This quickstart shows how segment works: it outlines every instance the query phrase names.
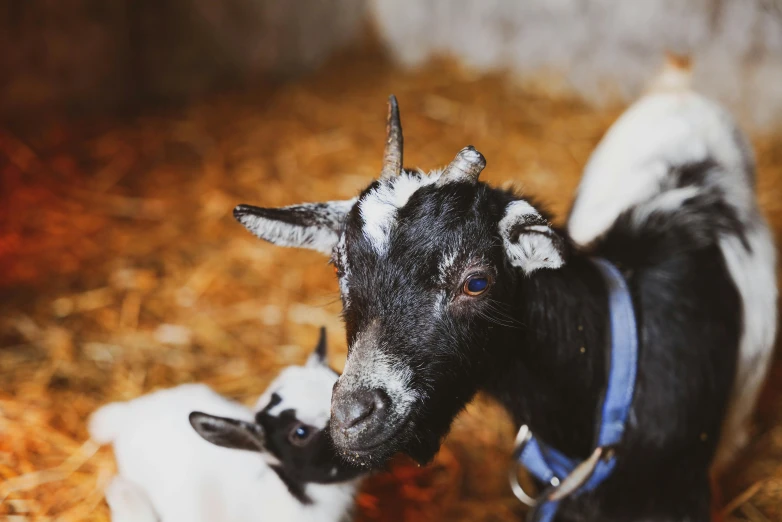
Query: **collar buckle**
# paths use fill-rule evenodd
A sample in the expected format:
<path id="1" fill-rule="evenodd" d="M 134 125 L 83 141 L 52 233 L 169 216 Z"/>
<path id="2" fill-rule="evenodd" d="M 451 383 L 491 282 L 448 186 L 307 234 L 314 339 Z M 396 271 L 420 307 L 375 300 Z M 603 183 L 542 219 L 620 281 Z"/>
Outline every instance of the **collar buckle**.
<path id="1" fill-rule="evenodd" d="M 592 476 L 600 463 L 609 461 L 614 458 L 614 447 L 597 446 L 588 458 L 577 465 L 563 478 L 552 476 L 549 480 L 550 487 L 538 497 L 534 497 L 525 491 L 518 480 L 518 470 L 520 463 L 520 457 L 527 445 L 533 438 L 532 430 L 526 425 L 522 425 L 517 434 L 514 445 L 514 449 L 508 476 L 512 492 L 521 502 L 530 507 L 535 507 L 542 502 L 557 502 L 571 495 L 583 487 Z"/>

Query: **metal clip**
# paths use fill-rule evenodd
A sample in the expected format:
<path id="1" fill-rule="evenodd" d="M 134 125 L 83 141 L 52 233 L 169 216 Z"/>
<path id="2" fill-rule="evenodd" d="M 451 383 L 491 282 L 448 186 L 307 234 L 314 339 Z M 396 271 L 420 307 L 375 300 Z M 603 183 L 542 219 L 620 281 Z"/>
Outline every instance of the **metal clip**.
<path id="1" fill-rule="evenodd" d="M 604 447 L 597 447 L 589 458 L 581 463 L 562 481 L 560 485 L 553 490 L 548 497 L 548 501 L 558 501 L 570 495 L 580 488 L 592 475 L 603 456 Z"/>
<path id="2" fill-rule="evenodd" d="M 530 507 L 535 507 L 538 503 L 537 499 L 527 494 L 521 485 L 518 480 L 518 469 L 519 465 L 518 460 L 526 445 L 532 437 L 532 433 L 527 425 L 522 425 L 517 434 L 514 445 L 514 449 L 508 475 L 511 488 L 514 494 L 521 502 Z"/>

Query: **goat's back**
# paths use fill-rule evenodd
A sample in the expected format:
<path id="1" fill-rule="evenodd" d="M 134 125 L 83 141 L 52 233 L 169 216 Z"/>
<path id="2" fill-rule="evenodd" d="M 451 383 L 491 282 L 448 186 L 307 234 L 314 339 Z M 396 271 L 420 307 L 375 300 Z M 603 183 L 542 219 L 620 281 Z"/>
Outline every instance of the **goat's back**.
<path id="1" fill-rule="evenodd" d="M 655 252 L 647 251 L 647 262 L 664 261 L 686 249 L 696 250 L 716 245 L 738 294 L 741 308 L 741 331 L 735 380 L 716 462 L 718 466 L 726 463 L 733 452 L 744 444 L 747 437 L 746 426 L 771 360 L 775 335 L 777 289 L 775 271 L 776 255 L 771 235 L 756 203 L 754 161 L 748 142 L 730 115 L 719 106 L 690 89 L 686 83 L 669 70 L 660 77 L 654 89 L 628 109 L 609 130 L 588 162 L 568 223 L 568 233 L 576 244 L 587 250 L 609 240 L 613 232 L 621 227 L 621 240 L 630 243 L 652 237 L 660 238 Z M 614 250 L 633 248 L 633 244 L 609 245 Z"/>

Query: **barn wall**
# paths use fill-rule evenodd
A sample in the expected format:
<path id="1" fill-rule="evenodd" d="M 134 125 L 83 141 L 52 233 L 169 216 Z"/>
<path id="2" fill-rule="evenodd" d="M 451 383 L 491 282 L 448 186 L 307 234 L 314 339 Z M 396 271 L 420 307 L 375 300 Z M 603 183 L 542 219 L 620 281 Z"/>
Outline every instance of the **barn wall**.
<path id="1" fill-rule="evenodd" d="M 336 49 L 354 39 L 363 24 L 365 2 L 361 0 L 5 0 L 0 6 L 0 98 L 0 114 L 24 115 L 31 111 L 49 108 L 109 108 L 147 99 L 180 100 L 225 85 L 233 85 L 257 76 L 280 77 L 311 70 L 316 67 Z"/>
<path id="2" fill-rule="evenodd" d="M 408 66 L 418 66 L 434 55 L 452 55 L 478 70 L 509 69 L 526 81 L 545 78 L 548 84 L 576 92 L 596 103 L 619 97 L 627 101 L 635 96 L 659 65 L 665 50 L 691 55 L 694 60 L 695 83 L 700 89 L 726 103 L 746 121 L 763 127 L 777 125 L 782 119 L 782 26 L 782 0 L 522 0 L 371 0 L 371 15 L 385 44 L 399 62 Z"/>
<path id="3" fill-rule="evenodd" d="M 510 69 L 524 82 L 544 83 L 546 88 L 577 93 L 594 102 L 632 99 L 657 68 L 665 50 L 693 55 L 696 85 L 728 106 L 748 123 L 762 128 L 781 125 L 782 115 L 782 19 L 782 0 L 230 0 L 7 0 L 0 5 L 0 115 L 24 115 L 41 108 L 109 108 L 147 100 L 181 100 L 225 85 L 238 85 L 256 76 L 279 78 L 314 70 L 339 48 L 354 41 L 369 20 L 394 58 L 403 66 L 418 67 L 435 55 L 451 55 L 478 70 Z"/>
<path id="4" fill-rule="evenodd" d="M 0 111 L 22 112 L 34 107 L 44 107 L 63 102 L 76 103 L 89 100 L 97 104 L 103 104 L 127 94 L 125 72 L 121 65 L 127 58 L 127 42 L 117 36 L 128 32 L 125 2 L 104 2 L 100 0 L 39 0 L 28 2 L 24 0 L 8 0 L 0 3 L 0 98 Z"/>

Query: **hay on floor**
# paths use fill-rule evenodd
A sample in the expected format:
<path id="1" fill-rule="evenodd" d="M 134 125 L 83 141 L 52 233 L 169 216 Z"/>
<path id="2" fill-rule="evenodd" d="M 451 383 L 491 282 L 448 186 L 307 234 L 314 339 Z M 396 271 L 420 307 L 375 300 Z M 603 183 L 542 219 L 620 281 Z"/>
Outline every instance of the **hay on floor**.
<path id="1" fill-rule="evenodd" d="M 318 254 L 269 246 L 251 237 L 231 217 L 232 206 L 241 202 L 272 205 L 352 196 L 378 174 L 384 135 L 385 99 L 392 91 L 400 99 L 406 139 L 406 165 L 428 169 L 446 164 L 464 144 L 475 144 L 489 160 L 483 178 L 496 183 L 512 182 L 542 199 L 558 217 L 565 215 L 587 156 L 620 110 L 589 108 L 577 102 L 518 90 L 503 76 L 476 77 L 444 62 L 417 72 L 400 72 L 374 56 L 338 60 L 321 74 L 302 82 L 221 96 L 184 108 L 144 115 L 130 122 L 61 122 L 37 128 L 0 130 L 0 348 L 0 517 L 37 516 L 36 520 L 109 520 L 101 490 L 115 470 L 111 452 L 86 442 L 85 420 L 99 405 L 185 382 L 201 381 L 236 399 L 251 403 L 281 367 L 305 360 L 321 325 L 327 325 L 333 366 L 341 370 L 346 350 L 336 283 L 325 259 Z M 482 398 L 461 415 L 432 467 L 419 468 L 402 457 L 392 464 L 390 473 L 370 479 L 358 501 L 361 520 L 519 520 L 525 511 L 508 490 L 504 471 L 514 435 L 505 413 Z M 782 520 L 782 365 L 777 364 L 760 409 L 756 435 L 748 452 L 725 483 L 725 499 L 733 520 Z M 782 226 L 782 139 L 756 137 L 760 167 L 758 190 L 761 202 L 779 237 Z"/>

